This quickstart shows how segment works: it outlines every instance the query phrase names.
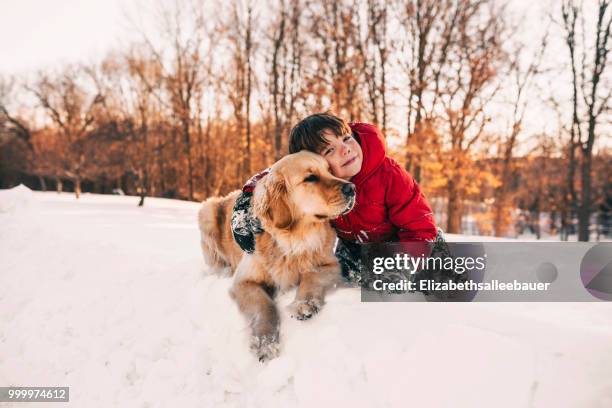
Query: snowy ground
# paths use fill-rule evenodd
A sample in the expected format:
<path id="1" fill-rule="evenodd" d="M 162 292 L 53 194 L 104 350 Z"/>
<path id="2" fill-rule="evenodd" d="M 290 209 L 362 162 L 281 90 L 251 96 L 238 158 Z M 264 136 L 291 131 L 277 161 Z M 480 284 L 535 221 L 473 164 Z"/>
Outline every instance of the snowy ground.
<path id="1" fill-rule="evenodd" d="M 292 320 L 282 308 L 282 356 L 262 366 L 247 351 L 247 327 L 228 295 L 229 279 L 208 274 L 200 254 L 199 237 L 195 220 L 197 204 L 161 199 L 148 199 L 144 208 L 137 208 L 135 197 L 84 195 L 77 201 L 72 194 L 38 193 L 22 189 L 0 192 L 0 386 L 70 386 L 70 403 L 57 403 L 53 406 L 90 407 L 326 407 L 555 407 L 612 407 L 612 303 L 361 303 L 358 289 L 340 289 L 330 294 L 323 312 L 307 323 Z M 292 293 L 278 299 L 283 307 L 291 301 Z M 39 406 L 19 402 L 16 407 Z"/>

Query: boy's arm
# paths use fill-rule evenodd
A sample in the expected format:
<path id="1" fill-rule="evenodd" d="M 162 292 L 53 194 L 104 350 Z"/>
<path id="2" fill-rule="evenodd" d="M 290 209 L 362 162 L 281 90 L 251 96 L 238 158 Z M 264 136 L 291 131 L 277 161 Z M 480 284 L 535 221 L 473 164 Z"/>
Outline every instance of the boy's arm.
<path id="1" fill-rule="evenodd" d="M 432 210 L 428 203 L 419 186 L 411 176 L 398 165 L 392 169 L 387 186 L 386 197 L 386 204 L 388 208 L 389 221 L 399 229 L 398 236 L 400 242 L 422 242 L 433 241 L 437 234 L 437 230 L 434 219 Z M 423 245 L 424 249 L 428 245 Z"/>

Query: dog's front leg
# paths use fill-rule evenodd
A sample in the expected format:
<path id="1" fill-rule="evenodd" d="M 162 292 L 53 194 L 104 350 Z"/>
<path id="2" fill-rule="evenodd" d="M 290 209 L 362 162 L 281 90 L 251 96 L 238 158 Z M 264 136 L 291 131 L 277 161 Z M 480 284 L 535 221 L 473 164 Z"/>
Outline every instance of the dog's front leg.
<path id="1" fill-rule="evenodd" d="M 320 310 L 324 303 L 325 290 L 336 282 L 340 275 L 340 267 L 337 261 L 333 261 L 321 266 L 312 271 L 308 271 L 300 274 L 300 282 L 296 294 L 296 298 L 289 307 L 293 318 L 300 320 L 305 320 L 311 318 Z"/>
<path id="2" fill-rule="evenodd" d="M 260 361 L 268 360 L 277 356 L 279 351 L 279 316 L 271 295 L 269 287 L 263 283 L 250 280 L 243 280 L 235 283 L 232 289 L 231 294 L 237 303 L 241 312 L 246 316 L 249 321 L 252 332 L 251 345 L 251 349 L 256 355 Z"/>

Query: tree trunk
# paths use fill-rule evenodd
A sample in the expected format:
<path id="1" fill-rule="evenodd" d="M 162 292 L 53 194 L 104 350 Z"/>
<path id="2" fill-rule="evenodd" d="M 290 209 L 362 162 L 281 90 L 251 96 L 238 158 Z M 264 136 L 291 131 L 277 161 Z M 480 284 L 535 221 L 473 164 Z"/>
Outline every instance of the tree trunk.
<path id="1" fill-rule="evenodd" d="M 569 230 L 569 226 L 567 210 L 568 209 L 564 208 L 561 210 L 560 219 L 560 240 L 562 241 L 566 241 L 568 240 Z"/>
<path id="2" fill-rule="evenodd" d="M 147 118 L 144 110 L 141 110 L 141 122 L 142 124 L 141 129 L 143 140 L 143 159 L 141 163 L 141 167 L 140 194 L 140 198 L 138 206 L 141 207 L 144 205 L 144 201 L 147 194 L 149 194 L 150 187 L 149 172 L 149 152 L 148 129 Z"/>
<path id="3" fill-rule="evenodd" d="M 183 119 L 183 133 L 188 164 L 188 172 L 189 200 L 193 202 L 194 196 L 193 171 L 193 166 L 191 154 L 191 144 L 189 124 L 188 119 Z"/>
<path id="4" fill-rule="evenodd" d="M 541 239 L 540 217 L 540 213 L 539 204 L 533 215 L 533 219 L 532 224 L 534 227 L 534 231 L 536 235 L 536 239 L 539 240 Z"/>
<path id="5" fill-rule="evenodd" d="M 38 177 L 41 190 L 43 191 L 47 191 L 47 189 L 46 182 L 44 177 L 39 175 Z"/>
<path id="6" fill-rule="evenodd" d="M 247 9 L 247 23 L 245 35 L 244 51 L 246 55 L 246 78 L 245 101 L 245 116 L 246 151 L 244 158 L 244 176 L 248 178 L 252 176 L 251 161 L 252 154 L 251 151 L 251 124 L 250 120 L 252 89 L 252 62 L 251 58 L 252 52 L 252 9 L 250 3 Z"/>
<path id="7" fill-rule="evenodd" d="M 585 153 L 581 168 L 581 182 L 582 186 L 581 191 L 581 201 L 578 213 L 578 241 L 588 242 L 590 238 L 589 235 L 590 218 L 591 212 L 591 155 L 586 155 Z"/>
<path id="8" fill-rule="evenodd" d="M 140 181 L 139 185 L 140 199 L 138 205 L 141 208 L 144 204 L 145 198 L 147 194 L 148 177 L 148 173 L 146 169 L 145 167 L 145 169 L 141 169 L 141 171 L 139 175 L 139 181 Z"/>
<path id="9" fill-rule="evenodd" d="M 210 137 L 212 130 L 211 119 L 209 115 L 207 123 L 206 131 L 204 135 L 204 143 L 202 146 L 202 154 L 204 190 L 204 195 L 206 199 L 210 196 L 212 183 L 211 184 L 212 165 L 211 161 L 211 157 L 209 153 L 210 149 L 209 142 L 210 144 Z"/>
<path id="10" fill-rule="evenodd" d="M 457 190 L 454 180 L 450 180 L 449 183 L 448 193 L 447 230 L 448 233 L 461 233 L 461 199 Z"/>
<path id="11" fill-rule="evenodd" d="M 504 235 L 506 227 L 504 219 L 504 214 L 506 206 L 506 199 L 504 191 L 499 191 L 498 195 L 495 201 L 494 210 L 493 230 L 495 236 L 500 237 Z M 503 185 L 500 189 L 504 189 Z"/>
<path id="12" fill-rule="evenodd" d="M 163 153 L 161 143 L 158 139 L 156 150 L 157 158 L 159 169 L 159 186 L 161 194 L 163 195 L 166 190 L 165 179 L 165 173 Z"/>
<path id="13" fill-rule="evenodd" d="M 56 187 L 57 193 L 61 193 L 63 190 L 63 183 L 60 177 L 57 177 L 55 178 L 56 182 Z"/>
<path id="14" fill-rule="evenodd" d="M 79 199 L 81 194 L 81 178 L 79 177 L 77 177 L 74 182 L 75 183 L 74 190 L 76 198 Z"/>
<path id="15" fill-rule="evenodd" d="M 279 56 L 284 38 L 285 34 L 285 21 L 286 17 L 285 10 L 285 2 L 281 1 L 281 7 L 280 20 L 278 28 L 278 36 L 274 38 L 274 44 L 271 63 L 272 78 L 272 82 L 271 86 L 273 106 L 274 122 L 274 157 L 277 162 L 281 157 L 281 136 L 282 132 L 281 128 L 280 107 L 279 95 L 280 91 L 279 80 Z"/>

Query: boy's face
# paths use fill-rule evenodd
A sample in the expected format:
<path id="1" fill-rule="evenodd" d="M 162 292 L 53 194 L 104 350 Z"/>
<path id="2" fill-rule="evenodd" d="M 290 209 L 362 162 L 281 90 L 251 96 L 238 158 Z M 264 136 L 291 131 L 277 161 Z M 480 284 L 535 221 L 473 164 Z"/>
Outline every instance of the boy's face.
<path id="1" fill-rule="evenodd" d="M 330 166 L 330 170 L 334 176 L 347 180 L 349 180 L 359 172 L 362 166 L 363 156 L 362 150 L 356 139 L 351 135 L 345 135 L 337 136 L 330 130 L 327 129 L 321 132 L 328 144 L 319 153 L 326 159 Z"/>

